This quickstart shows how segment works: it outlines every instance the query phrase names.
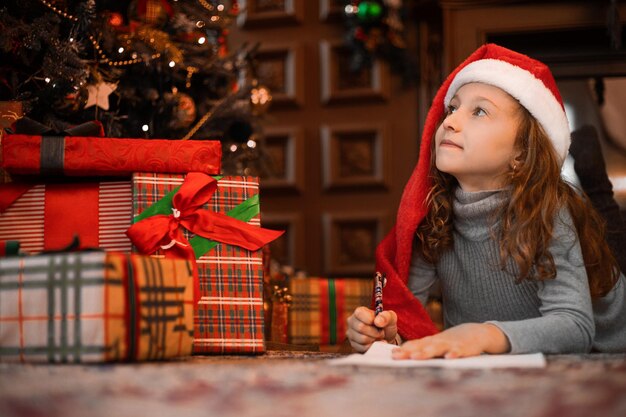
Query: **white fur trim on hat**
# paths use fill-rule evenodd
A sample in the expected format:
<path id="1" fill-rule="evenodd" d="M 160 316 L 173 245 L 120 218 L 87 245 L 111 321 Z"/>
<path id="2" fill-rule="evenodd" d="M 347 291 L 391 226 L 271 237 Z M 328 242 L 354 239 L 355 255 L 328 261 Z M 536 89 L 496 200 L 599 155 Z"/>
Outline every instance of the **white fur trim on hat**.
<path id="1" fill-rule="evenodd" d="M 567 155 L 571 140 L 569 125 L 566 114 L 558 100 L 546 85 L 531 73 L 520 67 L 501 60 L 493 59 L 482 59 L 469 64 L 459 71 L 448 88 L 444 100 L 444 106 L 448 106 L 453 96 L 460 87 L 471 82 L 479 82 L 500 88 L 518 100 L 538 121 L 550 139 L 562 164 Z"/>

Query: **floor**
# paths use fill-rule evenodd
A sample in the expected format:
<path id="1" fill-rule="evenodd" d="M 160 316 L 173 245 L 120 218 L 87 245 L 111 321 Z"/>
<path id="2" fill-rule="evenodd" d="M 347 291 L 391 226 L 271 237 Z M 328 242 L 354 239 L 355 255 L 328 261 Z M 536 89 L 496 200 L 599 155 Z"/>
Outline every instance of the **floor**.
<path id="1" fill-rule="evenodd" d="M 196 357 L 165 363 L 102 365 L 34 365 L 0 364 L 0 416 L 5 417 L 164 416 L 184 417 L 189 416 L 325 416 L 421 416 L 573 417 L 606 416 L 626 416 L 626 355 L 549 356 L 546 369 L 461 370 L 428 368 L 397 369 L 330 366 L 327 360 L 340 354 L 334 353 L 299 351 L 271 351 L 261 356 Z"/>

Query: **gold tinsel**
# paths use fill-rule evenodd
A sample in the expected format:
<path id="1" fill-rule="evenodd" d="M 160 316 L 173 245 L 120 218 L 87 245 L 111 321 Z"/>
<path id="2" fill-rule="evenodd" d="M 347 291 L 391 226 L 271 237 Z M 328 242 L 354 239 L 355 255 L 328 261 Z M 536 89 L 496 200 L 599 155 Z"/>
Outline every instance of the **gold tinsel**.
<path id="1" fill-rule="evenodd" d="M 173 44 L 168 34 L 162 31 L 147 26 L 143 26 L 133 33 L 133 34 L 121 36 L 122 42 L 131 43 L 137 40 L 142 42 L 154 50 L 163 53 L 172 61 L 178 65 L 183 62 L 183 52 Z"/>

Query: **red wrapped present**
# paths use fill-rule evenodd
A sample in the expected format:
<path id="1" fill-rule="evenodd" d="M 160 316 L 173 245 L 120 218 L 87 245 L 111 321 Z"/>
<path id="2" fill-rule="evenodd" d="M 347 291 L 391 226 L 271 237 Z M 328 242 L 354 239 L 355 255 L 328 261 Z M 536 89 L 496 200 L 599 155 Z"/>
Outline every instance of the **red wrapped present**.
<path id="1" fill-rule="evenodd" d="M 307 277 L 290 279 L 289 288 L 291 303 L 289 309 L 288 330 L 290 343 L 297 344 L 335 345 L 340 344 L 345 340 L 346 322 L 357 306 L 371 306 L 373 286 L 372 280 L 355 278 L 341 278 L 333 279 L 317 277 Z"/>
<path id="2" fill-rule="evenodd" d="M 196 171 L 212 174 L 219 173 L 221 165 L 221 143 L 217 141 L 190 141 L 149 139 L 124 139 L 114 138 L 33 136 L 13 134 L 4 136 L 2 142 L 3 168 L 11 174 L 50 174 L 61 173 L 68 176 L 122 176 L 141 171 L 176 173 L 185 173 L 191 171 Z"/>
<path id="3" fill-rule="evenodd" d="M 82 248 L 99 248 L 130 252 L 131 244 L 125 232 L 132 220 L 132 196 L 131 181 L 126 181 L 100 181 L 68 183 L 53 183 L 32 185 L 13 183 L 0 185 L 0 240 L 18 240 L 23 250 L 30 253 L 36 253 L 46 250 L 57 250 L 65 247 L 78 236 Z"/>
<path id="4" fill-rule="evenodd" d="M 221 143 L 217 141 L 190 141 L 155 139 L 133 139 L 90 137 L 98 134 L 102 126 L 94 122 L 74 127 L 66 132 L 50 132 L 46 127 L 28 119 L 20 119 L 17 123 L 27 127 L 16 126 L 16 132 L 21 134 L 5 134 L 2 143 L 2 167 L 11 174 L 26 174 L 84 176 L 126 176 L 136 172 L 185 173 L 193 171 L 215 174 L 219 173 L 221 168 Z M 41 133 L 32 134 L 36 131 Z"/>
<path id="5" fill-rule="evenodd" d="M 100 251 L 81 252 L 9 257 L 0 259 L 0 361 L 43 362 L 92 362 L 158 360 L 191 354 L 193 329 L 193 278 L 191 262 L 180 259 L 158 259 L 149 257 Z"/>
<path id="6" fill-rule="evenodd" d="M 282 233 L 260 228 L 260 215 L 258 195 L 258 182 L 257 178 L 236 176 L 212 178 L 202 174 L 194 173 L 186 175 L 148 174 L 137 174 L 133 176 L 134 208 L 135 224 L 127 231 L 134 244 L 144 253 L 154 253 L 166 256 L 191 256 L 196 258 L 199 284 L 199 301 L 196 307 L 194 322 L 194 353 L 264 353 L 263 280 L 262 246 Z"/>

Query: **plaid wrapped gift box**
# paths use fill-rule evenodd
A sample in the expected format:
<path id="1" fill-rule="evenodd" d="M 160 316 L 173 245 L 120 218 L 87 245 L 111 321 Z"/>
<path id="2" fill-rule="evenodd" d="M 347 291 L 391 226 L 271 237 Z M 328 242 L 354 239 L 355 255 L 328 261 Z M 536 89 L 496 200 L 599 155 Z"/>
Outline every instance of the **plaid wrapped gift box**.
<path id="1" fill-rule="evenodd" d="M 372 300 L 373 282 L 368 279 L 346 278 L 331 279 L 319 277 L 291 278 L 289 285 L 289 290 L 292 297 L 292 303 L 289 308 L 288 327 L 288 335 L 290 343 L 297 344 L 333 345 L 340 344 L 345 340 L 346 321 L 357 306 L 370 306 Z"/>
<path id="2" fill-rule="evenodd" d="M 0 185 L 0 240 L 18 240 L 23 250 L 30 253 L 36 253 L 46 250 L 57 250 L 67 247 L 72 241 L 74 236 L 78 236 L 82 248 L 92 248 L 97 247 L 114 251 L 130 252 L 131 244 L 125 232 L 132 220 L 132 196 L 131 181 L 102 181 L 49 183 L 23 187 L 25 192 L 18 190 L 23 185 L 15 183 Z M 21 195 L 14 200 L 10 192 L 18 188 L 16 196 Z M 6 209 L 4 199 L 8 200 Z"/>
<path id="3" fill-rule="evenodd" d="M 203 249 L 196 253 L 200 293 L 199 303 L 196 307 L 194 321 L 194 353 L 261 353 L 265 351 L 263 305 L 263 267 L 261 250 L 251 251 L 232 245 L 204 240 Z M 249 224 L 260 227 L 260 217 L 258 209 L 258 181 L 255 177 L 233 176 L 218 177 L 217 188 L 211 199 L 201 208 L 217 213 L 230 215 L 244 206 L 255 208 L 253 217 L 243 219 Z M 137 173 L 133 177 L 133 193 L 134 215 L 138 216 L 169 193 L 183 184 L 185 176 L 179 175 Z M 197 249 L 197 235 L 189 240 Z"/>
<path id="4" fill-rule="evenodd" d="M 191 354 L 193 326 L 193 276 L 190 262 L 178 259 L 163 259 L 101 251 L 80 252 L 0 258 L 0 361 L 43 362 L 91 362 L 141 360 L 156 360 Z"/>

